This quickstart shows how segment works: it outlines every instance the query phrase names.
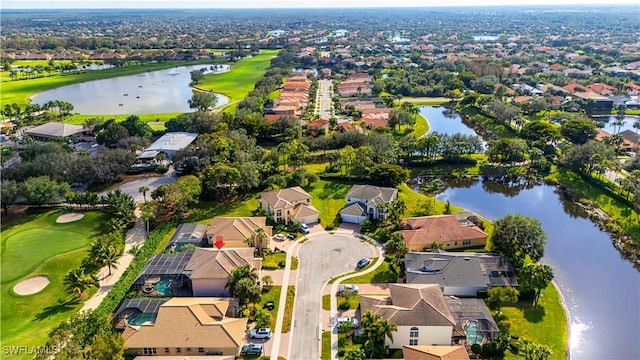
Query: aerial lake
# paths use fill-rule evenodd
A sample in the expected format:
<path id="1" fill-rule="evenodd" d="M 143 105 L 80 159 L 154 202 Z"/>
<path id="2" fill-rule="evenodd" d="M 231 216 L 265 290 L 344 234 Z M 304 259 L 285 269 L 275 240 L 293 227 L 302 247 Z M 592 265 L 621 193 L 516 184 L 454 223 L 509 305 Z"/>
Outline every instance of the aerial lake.
<path id="1" fill-rule="evenodd" d="M 503 178 L 491 179 L 483 177 L 450 181 L 448 189 L 437 196 L 438 200 L 443 200 L 477 213 L 493 221 L 511 213 L 518 213 L 538 219 L 548 235 L 543 262 L 553 266 L 557 283 L 565 300 L 570 319 L 570 351 L 572 359 L 640 359 L 640 328 L 637 323 L 640 318 L 640 274 L 630 262 L 626 261 L 614 247 L 608 234 L 600 230 L 589 220 L 581 209 L 563 197 L 554 186 L 530 183 L 522 179 L 507 180 Z M 449 112 L 443 112 L 444 108 L 421 107 L 420 112 L 428 119 L 431 131 L 446 133 L 462 132 L 460 126 L 466 126 Z"/>
<path id="2" fill-rule="evenodd" d="M 426 106 L 420 106 L 419 109 L 420 114 L 427 119 L 429 126 L 429 133 L 433 133 L 436 132 L 440 134 L 446 134 L 450 135 L 458 133 L 469 135 L 476 135 L 475 131 L 464 124 L 460 115 L 444 107 Z"/>
<path id="3" fill-rule="evenodd" d="M 207 69 L 214 65 L 191 65 L 162 70 L 154 71 L 132 75 L 92 81 L 70 85 L 39 93 L 32 97 L 33 103 L 42 104 L 52 100 L 62 100 L 74 105 L 73 113 L 113 115 L 157 113 L 189 112 L 194 110 L 189 108 L 188 101 L 194 93 L 189 84 L 191 80 L 190 72 L 194 70 Z M 228 98 L 217 93 L 218 99 L 216 107 L 228 103 Z M 218 65 L 218 71 L 229 70 L 227 65 Z"/>

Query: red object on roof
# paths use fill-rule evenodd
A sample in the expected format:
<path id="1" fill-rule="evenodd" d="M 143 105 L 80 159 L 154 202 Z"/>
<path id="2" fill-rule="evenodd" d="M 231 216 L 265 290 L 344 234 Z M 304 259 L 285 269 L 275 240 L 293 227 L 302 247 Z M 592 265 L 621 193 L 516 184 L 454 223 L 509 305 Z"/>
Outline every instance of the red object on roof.
<path id="1" fill-rule="evenodd" d="M 223 247 L 225 243 L 224 244 L 223 239 L 221 235 L 219 235 L 215 237 L 214 246 L 219 250 Z"/>

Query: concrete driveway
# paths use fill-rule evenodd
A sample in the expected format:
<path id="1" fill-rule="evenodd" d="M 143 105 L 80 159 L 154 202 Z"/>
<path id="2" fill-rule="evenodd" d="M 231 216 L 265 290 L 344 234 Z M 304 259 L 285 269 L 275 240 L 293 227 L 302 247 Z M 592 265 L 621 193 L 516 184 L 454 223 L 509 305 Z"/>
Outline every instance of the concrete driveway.
<path id="1" fill-rule="evenodd" d="M 178 178 L 172 166 L 166 173 L 161 176 L 152 176 L 138 179 L 124 184 L 119 187 L 123 192 L 132 196 L 136 203 L 145 201 L 144 200 L 143 194 L 138 191 L 139 187 L 146 186 L 150 189 L 146 195 L 149 201 L 151 192 L 161 185 L 174 183 Z M 100 194 L 105 195 L 106 191 Z"/>
<path id="2" fill-rule="evenodd" d="M 300 263 L 296 285 L 296 295 L 292 325 L 292 337 L 287 358 L 304 359 L 318 359 L 320 355 L 320 343 L 321 331 L 323 327 L 322 320 L 321 296 L 324 283 L 332 277 L 354 270 L 358 260 L 364 257 L 371 258 L 377 255 L 374 247 L 348 234 L 342 234 L 316 233 L 298 249 L 298 256 Z"/>

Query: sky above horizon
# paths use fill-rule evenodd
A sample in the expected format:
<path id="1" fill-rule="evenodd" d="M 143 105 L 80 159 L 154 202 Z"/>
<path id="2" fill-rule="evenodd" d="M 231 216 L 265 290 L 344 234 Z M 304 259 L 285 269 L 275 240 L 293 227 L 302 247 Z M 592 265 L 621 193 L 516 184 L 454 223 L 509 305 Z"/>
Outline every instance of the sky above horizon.
<path id="1" fill-rule="evenodd" d="M 513 0 L 450 0 L 445 3 L 438 1 L 395 0 L 391 1 L 369 0 L 298 0 L 294 1 L 288 0 L 188 0 L 177 2 L 173 0 L 112 0 L 108 1 L 98 0 L 2 0 L 2 9 L 76 9 L 87 8 L 91 9 L 108 8 L 135 8 L 146 9 L 169 8 L 329 8 L 362 7 L 424 7 L 447 6 L 493 6 L 516 5 L 588 5 L 599 4 L 603 5 L 626 4 L 640 6 L 638 0 L 519 0 L 515 5 Z"/>

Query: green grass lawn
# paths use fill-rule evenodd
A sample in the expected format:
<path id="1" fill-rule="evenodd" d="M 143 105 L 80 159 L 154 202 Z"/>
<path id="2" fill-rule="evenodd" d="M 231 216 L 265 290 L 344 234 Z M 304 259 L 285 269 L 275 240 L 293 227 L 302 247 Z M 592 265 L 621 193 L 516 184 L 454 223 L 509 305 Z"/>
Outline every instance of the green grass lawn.
<path id="1" fill-rule="evenodd" d="M 306 187 L 305 189 L 312 197 L 311 203 L 320 213 L 320 223 L 325 227 L 331 225 L 336 226 L 339 224 L 338 219 L 338 213 L 344 206 L 346 202 L 346 195 L 352 186 L 354 184 L 323 180 L 319 180 L 311 186 Z"/>
<path id="2" fill-rule="evenodd" d="M 411 135 L 413 135 L 416 137 L 421 137 L 425 135 L 429 130 L 429 124 L 426 118 L 419 114 L 416 117 L 416 123 L 413 128 Z"/>
<path id="3" fill-rule="evenodd" d="M 270 328 L 275 332 L 275 328 L 277 319 L 277 314 L 279 306 L 280 294 L 281 294 L 282 286 L 273 286 L 266 292 L 262 293 L 260 304 L 256 305 L 257 309 L 262 309 L 267 302 L 271 301 L 275 304 L 274 309 L 269 311 L 271 314 Z"/>
<path id="4" fill-rule="evenodd" d="M 538 307 L 535 309 L 531 307 L 531 302 L 519 302 L 513 306 L 502 307 L 502 313 L 510 324 L 510 331 L 512 335 L 519 336 L 520 339 L 528 339 L 535 343 L 543 344 L 549 347 L 553 352 L 552 359 L 564 359 L 567 357 L 568 337 L 568 328 L 566 315 L 563 308 L 558 291 L 551 284 L 547 288 L 542 291 Z M 507 351 L 505 355 L 505 359 L 523 359 L 523 357 Z"/>
<path id="5" fill-rule="evenodd" d="M 330 360 L 331 358 L 331 332 L 329 331 L 324 331 L 322 332 L 321 349 L 321 360 Z"/>
<path id="6" fill-rule="evenodd" d="M 284 266 L 280 266 L 280 264 L 284 264 L 286 261 L 286 253 L 284 252 L 277 252 L 279 253 L 274 253 L 264 256 L 263 259 L 262 265 L 264 269 L 275 269 L 284 268 Z"/>
<path id="7" fill-rule="evenodd" d="M 62 281 L 69 271 L 79 267 L 93 236 L 98 235 L 101 213 L 95 212 L 86 212 L 84 218 L 76 222 L 65 224 L 58 224 L 54 221 L 64 212 L 60 211 L 51 211 L 39 214 L 27 215 L 13 223 L 3 226 L 0 257 L 2 265 L 1 297 L 1 310 L 2 330 L 1 337 L 3 345 L 17 345 L 40 346 L 46 342 L 50 330 L 79 309 L 83 304 L 79 301 L 69 301 Z M 13 292 L 13 287 L 18 281 L 38 275 L 49 276 L 51 282 L 44 290 L 34 295 L 20 296 Z"/>
<path id="8" fill-rule="evenodd" d="M 232 217 L 236 216 L 240 217 L 247 216 L 254 216 L 258 211 L 260 198 L 261 193 L 255 193 L 238 199 L 232 202 L 221 203 L 217 202 L 201 201 L 196 205 L 191 208 L 184 221 L 185 222 L 198 222 L 204 224 L 209 224 L 214 217 L 219 216 L 225 216 Z"/>
<path id="9" fill-rule="evenodd" d="M 144 65 L 132 65 L 128 67 L 107 69 L 103 70 L 92 70 L 77 74 L 54 74 L 40 78 L 14 81 L 8 79 L 0 84 L 2 91 L 0 95 L 0 103 L 5 104 L 16 103 L 22 107 L 28 103 L 27 99 L 34 94 L 55 88 L 67 85 L 95 80 L 132 75 L 145 72 L 165 69 L 197 63 L 207 63 L 212 61 L 208 59 L 194 61 L 196 62 L 174 61 L 169 61 L 161 63 L 148 63 Z"/>
<path id="10" fill-rule="evenodd" d="M 401 97 L 403 98 L 395 103 L 400 104 L 403 102 L 410 102 L 416 105 L 440 105 L 445 104 L 450 102 L 450 98 L 440 97 Z"/>
<path id="11" fill-rule="evenodd" d="M 74 114 L 64 119 L 64 123 L 74 124 L 81 125 L 85 123 L 87 119 L 100 118 L 106 120 L 114 119 L 119 122 L 124 120 L 131 115 L 98 115 L 78 114 Z M 148 122 L 159 122 L 163 123 L 182 114 L 183 113 L 178 112 L 174 113 L 163 113 L 141 114 L 137 114 L 141 121 Z M 162 127 L 164 130 L 164 124 L 160 124 Z M 154 124 L 151 124 L 153 129 Z"/>
<path id="12" fill-rule="evenodd" d="M 288 333 L 291 329 L 291 322 L 293 314 L 293 309 L 295 297 L 295 286 L 288 286 L 286 298 L 285 309 L 285 313 L 282 326 L 282 333 Z"/>
<path id="13" fill-rule="evenodd" d="M 360 295 L 355 295 L 346 299 L 346 301 L 348 301 L 350 306 L 349 309 L 354 310 L 358 308 L 360 301 Z M 331 295 L 327 294 L 328 295 L 323 295 L 322 300 L 322 308 L 325 310 L 330 310 L 330 303 Z M 341 302 L 345 301 L 345 298 L 337 296 L 337 305 L 338 307 Z M 348 283 L 351 280 L 347 280 Z"/>
<path id="14" fill-rule="evenodd" d="M 382 283 L 395 283 L 399 275 L 398 271 L 390 262 L 385 259 L 380 266 L 373 271 L 369 273 L 361 275 L 357 277 L 351 278 L 345 281 L 352 284 Z"/>
<path id="15" fill-rule="evenodd" d="M 264 76 L 272 58 L 277 55 L 278 50 L 264 50 L 255 57 L 242 59 L 235 63 L 229 72 L 218 74 L 209 74 L 195 87 L 204 91 L 212 91 L 223 94 L 229 97 L 231 102 L 243 99 L 254 87 L 255 83 Z"/>

